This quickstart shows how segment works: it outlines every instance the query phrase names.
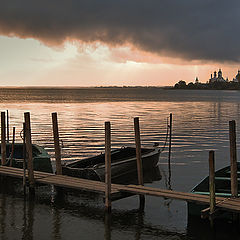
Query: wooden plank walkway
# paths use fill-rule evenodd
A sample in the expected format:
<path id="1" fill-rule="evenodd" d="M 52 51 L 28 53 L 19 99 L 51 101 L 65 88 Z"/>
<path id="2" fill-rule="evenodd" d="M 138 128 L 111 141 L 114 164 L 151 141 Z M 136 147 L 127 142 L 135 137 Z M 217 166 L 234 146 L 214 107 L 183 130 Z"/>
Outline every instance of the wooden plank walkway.
<path id="1" fill-rule="evenodd" d="M 93 191 L 91 192 L 105 193 L 105 183 L 97 181 L 90 180 L 72 177 L 67 176 L 63 175 L 57 175 L 49 173 L 34 171 L 34 178 L 36 183 L 47 184 L 62 187 L 80 190 Z M 3 166 L 0 166 L 0 175 L 2 175 L 19 178 L 23 178 L 23 169 L 16 168 Z M 116 187 L 112 186 L 112 194 L 116 193 L 120 192 L 119 191 Z M 28 174 L 26 170 L 26 177 L 28 177 Z"/>
<path id="2" fill-rule="evenodd" d="M 159 189 L 137 185 L 130 185 L 112 184 L 111 194 L 114 195 L 114 194 L 125 193 L 136 195 L 140 194 L 173 199 L 186 201 L 193 202 L 201 204 L 209 205 L 209 196 L 197 194 L 181 192 L 169 190 Z M 57 175 L 49 173 L 34 171 L 35 182 L 38 183 L 57 186 L 61 187 L 74 189 L 79 190 L 84 190 L 93 192 L 97 192 L 103 194 L 105 193 L 105 183 L 97 181 L 90 180 L 71 177 L 63 175 Z M 240 198 L 230 198 L 216 197 L 216 206 L 229 211 L 240 212 Z M 12 167 L 0 166 L 0 175 L 8 176 L 18 178 L 23 178 L 23 169 L 14 168 Z M 27 170 L 26 175 L 27 177 Z"/>

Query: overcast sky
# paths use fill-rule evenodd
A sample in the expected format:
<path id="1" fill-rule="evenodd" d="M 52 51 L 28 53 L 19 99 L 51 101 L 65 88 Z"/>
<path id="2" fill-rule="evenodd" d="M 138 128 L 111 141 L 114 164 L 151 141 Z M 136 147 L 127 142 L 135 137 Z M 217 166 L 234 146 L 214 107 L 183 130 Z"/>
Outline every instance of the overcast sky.
<path id="1" fill-rule="evenodd" d="M 223 75 L 231 80 L 240 68 L 239 19 L 240 2 L 235 0 L 230 1 L 212 0 L 129 0 L 64 0 L 38 1 L 0 0 L 0 65 L 0 76 L 2 85 L 67 85 L 84 86 L 107 85 L 170 85 L 180 80 L 193 81 L 197 75 L 202 82 L 207 81 L 211 73 L 219 68 L 223 69 Z"/>

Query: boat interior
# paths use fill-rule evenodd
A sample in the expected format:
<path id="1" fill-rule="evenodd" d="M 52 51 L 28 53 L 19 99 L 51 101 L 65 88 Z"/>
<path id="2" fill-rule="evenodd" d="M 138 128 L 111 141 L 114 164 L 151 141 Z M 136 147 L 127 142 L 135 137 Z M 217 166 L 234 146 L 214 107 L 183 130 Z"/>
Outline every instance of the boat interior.
<path id="1" fill-rule="evenodd" d="M 14 145 L 13 158 L 16 159 L 23 159 L 23 144 L 19 143 L 17 143 L 15 144 Z M 9 158 L 10 158 L 12 150 L 12 144 L 8 143 L 10 144 L 6 144 L 6 157 Z M 32 149 L 33 157 L 34 157 L 41 153 L 36 146 L 32 145 Z M 0 154 L 1 152 L 1 144 L 0 146 Z"/>
<path id="2" fill-rule="evenodd" d="M 231 175 L 230 166 L 226 167 L 215 172 L 215 189 L 216 195 L 221 196 L 230 196 L 231 194 Z M 205 194 L 208 195 L 209 193 L 209 177 L 206 177 L 203 181 L 194 188 L 192 192 L 201 194 Z M 238 173 L 237 171 L 238 177 L 238 184 L 239 194 L 240 192 L 240 163 L 238 163 Z"/>
<path id="3" fill-rule="evenodd" d="M 66 165 L 69 167 L 76 168 L 81 168 L 92 167 L 97 164 L 104 163 L 105 161 L 105 155 L 103 152 L 102 154 L 92 157 L 80 160 L 75 161 Z M 130 147 L 125 147 L 127 148 L 123 148 L 111 151 L 111 163 L 116 162 L 136 157 L 136 148 Z M 146 148 L 142 148 L 141 150 L 141 154 L 145 154 L 150 152 L 154 150 L 152 149 Z"/>

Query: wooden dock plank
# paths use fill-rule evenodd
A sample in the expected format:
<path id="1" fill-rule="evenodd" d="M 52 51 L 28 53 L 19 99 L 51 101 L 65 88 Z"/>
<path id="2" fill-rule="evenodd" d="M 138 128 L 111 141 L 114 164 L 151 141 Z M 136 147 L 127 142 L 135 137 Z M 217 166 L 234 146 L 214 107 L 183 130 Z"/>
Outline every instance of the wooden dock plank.
<path id="1" fill-rule="evenodd" d="M 49 184 L 57 186 L 75 189 L 79 189 L 97 192 L 101 193 L 105 193 L 105 183 L 97 181 L 90 180 L 71 177 L 63 175 L 57 175 L 49 173 L 34 171 L 34 176 L 37 183 Z M 23 178 L 23 169 L 14 168 L 12 167 L 0 166 L 0 174 L 3 175 L 15 177 L 19 178 Z M 114 186 L 111 192 L 113 194 L 119 192 Z M 28 176 L 28 174 L 26 171 L 26 176 Z"/>
<path id="2" fill-rule="evenodd" d="M 23 169 L 14 168 L 12 167 L 0 166 L 0 174 L 3 175 L 4 175 L 19 177 L 21 178 L 23 175 Z M 37 178 L 48 177 L 46 176 L 55 175 L 50 173 L 45 173 L 37 171 L 34 171 L 34 177 Z M 28 176 L 28 171 L 26 171 L 26 176 Z"/>
<path id="3" fill-rule="evenodd" d="M 182 192 L 155 188 L 137 185 L 131 185 L 111 184 L 111 194 L 125 193 L 135 195 L 147 195 L 159 197 L 168 198 L 193 202 L 201 204 L 209 205 L 209 196 L 192 193 L 188 193 Z M 105 193 L 105 183 L 99 181 L 95 181 L 91 180 L 72 177 L 64 175 L 57 175 L 49 173 L 34 171 L 35 182 L 42 184 L 52 185 L 62 187 L 73 189 L 90 191 L 93 192 L 97 192 L 103 194 Z M 240 198 L 232 198 L 216 197 L 216 206 L 223 209 L 230 211 L 235 211 L 240 212 Z M 14 168 L 12 167 L 0 166 L 0 175 L 2 175 L 19 178 L 23 178 L 23 169 Z"/>
<path id="4" fill-rule="evenodd" d="M 176 191 L 158 189 L 136 185 L 131 185 L 127 186 L 124 186 L 120 191 L 131 193 L 140 194 L 144 194 L 153 196 L 170 198 L 175 199 L 188 201 L 197 203 L 206 204 L 208 205 L 210 203 L 209 196 L 191 193 L 176 192 Z M 216 206 L 227 210 L 237 211 L 240 212 L 240 199 L 238 198 L 230 198 L 218 197 L 216 198 L 217 202 Z"/>
<path id="5" fill-rule="evenodd" d="M 51 176 L 39 179 L 37 181 L 41 183 L 47 183 L 59 186 L 68 187 L 73 188 L 71 187 L 75 187 L 78 189 L 82 188 L 91 190 L 92 189 L 101 192 L 105 192 L 105 187 L 104 183 L 95 181 L 89 181 L 89 182 L 84 179 L 74 178 L 66 176 L 56 175 L 58 176 Z"/>

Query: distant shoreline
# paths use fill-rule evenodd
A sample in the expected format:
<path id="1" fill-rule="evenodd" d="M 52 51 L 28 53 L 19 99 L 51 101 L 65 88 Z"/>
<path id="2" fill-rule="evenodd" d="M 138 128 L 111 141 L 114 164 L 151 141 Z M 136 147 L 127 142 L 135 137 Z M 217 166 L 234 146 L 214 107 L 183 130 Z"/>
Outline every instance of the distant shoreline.
<path id="1" fill-rule="evenodd" d="M 173 86 L 172 89 L 177 89 L 177 90 L 181 89 L 190 90 L 240 90 L 240 82 L 236 82 L 232 81 L 228 82 L 222 82 L 218 81 L 206 83 L 198 83 L 200 82 L 186 84 L 186 82 L 182 80 L 181 80 Z"/>
<path id="2" fill-rule="evenodd" d="M 72 86 L 5 86 L 0 86 L 0 89 L 10 90 L 17 89 L 29 89 L 27 90 L 36 89 L 61 89 L 59 90 L 66 89 L 147 89 L 171 89 L 174 87 L 170 86 L 93 86 L 88 87 Z"/>
<path id="3" fill-rule="evenodd" d="M 69 86 L 5 86 L 0 86 L 0 90 L 6 91 L 17 90 L 68 90 L 74 90 L 101 89 L 149 89 L 170 90 L 240 90 L 240 84 L 236 84 L 232 86 L 223 86 L 219 85 L 215 86 L 207 86 L 210 84 L 198 84 L 198 86 L 192 86 L 187 85 L 183 86 L 177 86 L 177 88 L 175 83 L 175 86 L 97 86 L 89 87 Z"/>

